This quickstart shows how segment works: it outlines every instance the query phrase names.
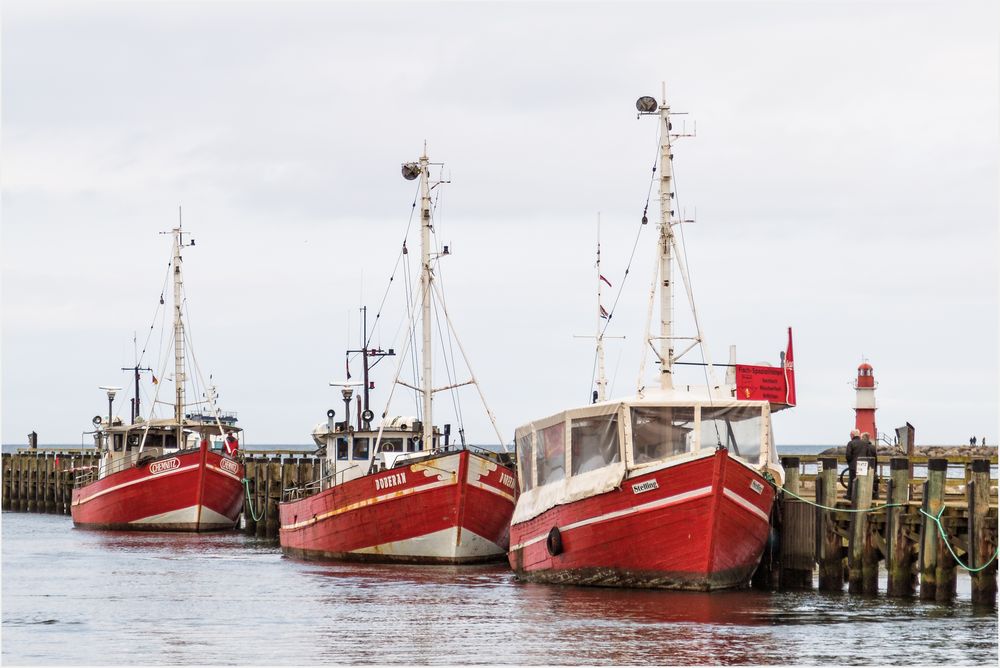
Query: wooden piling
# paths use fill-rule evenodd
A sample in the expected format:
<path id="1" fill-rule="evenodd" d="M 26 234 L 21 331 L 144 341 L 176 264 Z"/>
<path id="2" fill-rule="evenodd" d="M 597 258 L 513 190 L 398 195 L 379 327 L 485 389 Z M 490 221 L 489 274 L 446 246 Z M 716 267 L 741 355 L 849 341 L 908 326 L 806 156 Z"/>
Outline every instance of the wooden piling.
<path id="1" fill-rule="evenodd" d="M 913 556 L 913 542 L 909 536 L 907 524 L 903 521 L 905 506 L 909 501 L 909 459 L 904 457 L 893 457 L 890 462 L 890 479 L 887 497 L 889 503 L 895 505 L 886 509 L 886 565 L 888 573 L 887 594 L 893 597 L 912 596 L 915 590 L 917 576 Z"/>
<path id="2" fill-rule="evenodd" d="M 835 511 L 827 509 L 836 506 L 837 462 L 836 458 L 820 458 L 819 463 L 820 469 L 817 474 L 816 483 L 816 503 L 827 508 L 816 508 L 817 516 L 816 524 L 817 544 L 816 552 L 819 565 L 819 589 L 823 591 L 842 591 L 844 579 L 842 541 L 841 537 L 836 531 Z"/>
<path id="3" fill-rule="evenodd" d="M 268 457 L 267 513 L 265 537 L 270 539 L 277 538 L 279 531 L 278 502 L 280 502 L 282 485 L 282 468 L 281 457 Z"/>
<path id="4" fill-rule="evenodd" d="M 813 585 L 813 573 L 815 562 L 815 514 L 811 505 L 790 495 L 784 495 L 781 508 L 780 547 L 778 583 L 779 587 L 785 589 L 811 589 Z M 797 495 L 801 495 L 800 474 L 800 461 L 798 457 L 783 457 L 782 461 L 784 469 L 785 479 L 784 489 Z"/>
<path id="5" fill-rule="evenodd" d="M 12 455 L 8 453 L 3 453 L 1 458 L 2 460 L 2 506 L 2 510 L 11 510 L 12 506 L 11 497 L 11 490 L 13 475 L 13 465 L 14 461 Z"/>
<path id="6" fill-rule="evenodd" d="M 266 538 L 266 522 L 268 517 L 269 511 L 267 500 L 267 493 L 269 469 L 267 457 L 263 457 L 257 460 L 256 472 L 255 505 L 258 513 L 261 518 L 256 527 L 256 536 L 259 538 Z"/>
<path id="7" fill-rule="evenodd" d="M 937 524 L 932 518 L 922 514 L 920 528 L 920 600 L 932 600 L 936 599 L 939 535 Z M 947 468 L 947 459 L 933 458 L 928 461 L 928 477 L 924 487 L 922 507 L 923 511 L 933 517 L 937 517 L 944 505 L 944 497 Z"/>
<path id="8" fill-rule="evenodd" d="M 969 514 L 968 543 L 969 547 L 968 566 L 972 569 L 978 569 L 985 565 L 992 558 L 997 547 L 996 531 L 997 523 L 995 516 L 990 523 L 989 513 L 990 499 L 990 462 L 986 459 L 974 459 L 971 464 L 971 478 L 967 491 Z M 975 570 L 971 573 L 972 587 L 972 600 L 974 604 L 991 604 L 996 600 L 997 590 L 997 563 L 995 559 L 989 566 L 982 570 Z"/>
<path id="9" fill-rule="evenodd" d="M 870 546 L 866 545 L 870 541 L 869 522 L 869 512 L 853 512 L 850 518 L 850 535 L 848 547 L 848 593 L 870 593 L 873 589 L 877 592 L 877 567 L 873 575 L 870 565 L 865 565 L 865 552 L 870 550 Z M 866 511 L 872 506 L 872 493 L 875 474 L 873 458 L 864 457 L 857 460 L 857 474 L 853 488 L 853 508 L 857 511 Z"/>
<path id="10" fill-rule="evenodd" d="M 256 521 L 254 517 L 254 512 L 259 512 L 255 503 L 253 492 L 256 482 L 255 478 L 256 466 L 256 461 L 254 457 L 250 456 L 245 456 L 244 463 L 244 476 L 246 480 L 244 484 L 244 492 L 245 496 L 243 514 L 243 531 L 251 535 L 256 533 Z"/>

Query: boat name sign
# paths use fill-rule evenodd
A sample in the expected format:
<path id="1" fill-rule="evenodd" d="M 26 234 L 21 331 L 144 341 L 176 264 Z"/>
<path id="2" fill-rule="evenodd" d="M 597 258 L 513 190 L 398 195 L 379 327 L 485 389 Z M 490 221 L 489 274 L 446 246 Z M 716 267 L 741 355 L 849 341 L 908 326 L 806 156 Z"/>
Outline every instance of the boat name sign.
<path id="1" fill-rule="evenodd" d="M 406 483 L 406 479 L 405 472 L 400 472 L 381 478 L 375 480 L 376 490 L 380 490 Z"/>
<path id="2" fill-rule="evenodd" d="M 632 485 L 633 493 L 638 494 L 653 490 L 658 489 L 658 483 L 656 479 L 652 479 L 637 483 Z"/>
<path id="3" fill-rule="evenodd" d="M 758 494 L 760 494 L 763 492 L 764 488 L 763 484 L 756 480 L 752 480 L 750 486 L 752 490 Z"/>
<path id="4" fill-rule="evenodd" d="M 236 475 L 239 469 L 239 465 L 235 461 L 223 458 L 220 463 L 222 469 Z"/>
<path id="5" fill-rule="evenodd" d="M 152 475 L 162 474 L 180 467 L 180 460 L 175 457 L 170 459 L 151 463 L 149 466 L 149 470 Z"/>

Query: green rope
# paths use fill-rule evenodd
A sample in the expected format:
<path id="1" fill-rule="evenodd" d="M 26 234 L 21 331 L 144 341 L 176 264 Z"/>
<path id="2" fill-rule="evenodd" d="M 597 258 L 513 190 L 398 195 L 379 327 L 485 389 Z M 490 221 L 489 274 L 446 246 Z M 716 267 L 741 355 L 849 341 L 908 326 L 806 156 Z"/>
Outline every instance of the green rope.
<path id="1" fill-rule="evenodd" d="M 900 507 L 906 504 L 893 503 L 862 509 L 852 509 L 826 506 L 804 498 L 787 489 L 782 488 L 782 491 L 810 505 L 827 510 L 833 511 L 855 513 L 862 513 L 871 512 L 885 508 L 896 507 Z"/>
<path id="2" fill-rule="evenodd" d="M 940 520 L 946 506 L 942 506 L 937 516 L 933 516 L 922 509 L 918 509 L 920 513 L 932 520 L 936 523 L 941 537 L 955 561 L 961 568 L 971 573 L 979 572 L 990 566 L 1000 553 L 1000 547 L 995 551 L 993 556 L 989 559 L 985 565 L 977 568 L 972 568 L 964 564 L 952 548 L 951 544 Z"/>
<path id="3" fill-rule="evenodd" d="M 266 505 L 263 513 L 258 517 L 254 511 L 249 486 L 249 480 L 244 477 L 243 482 L 246 494 L 246 501 L 250 511 L 251 517 L 254 522 L 259 522 L 263 518 L 266 513 Z"/>

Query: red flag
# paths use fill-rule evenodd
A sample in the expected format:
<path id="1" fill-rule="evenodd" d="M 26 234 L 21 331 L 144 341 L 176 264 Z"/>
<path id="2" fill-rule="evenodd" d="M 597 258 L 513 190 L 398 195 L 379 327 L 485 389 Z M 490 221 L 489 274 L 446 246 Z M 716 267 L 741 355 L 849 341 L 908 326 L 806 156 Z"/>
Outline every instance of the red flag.
<path id="1" fill-rule="evenodd" d="M 790 326 L 788 329 L 788 341 L 784 364 L 784 369 L 786 384 L 786 398 L 785 403 L 791 406 L 796 406 L 796 398 L 794 374 L 792 334 L 792 330 Z"/>
<path id="2" fill-rule="evenodd" d="M 606 319 L 610 318 L 608 313 L 604 308 L 604 307 L 599 305 L 600 311 L 600 317 Z"/>
<path id="3" fill-rule="evenodd" d="M 599 275 L 600 280 L 604 282 L 610 287 L 612 287 L 612 285 L 603 275 Z"/>

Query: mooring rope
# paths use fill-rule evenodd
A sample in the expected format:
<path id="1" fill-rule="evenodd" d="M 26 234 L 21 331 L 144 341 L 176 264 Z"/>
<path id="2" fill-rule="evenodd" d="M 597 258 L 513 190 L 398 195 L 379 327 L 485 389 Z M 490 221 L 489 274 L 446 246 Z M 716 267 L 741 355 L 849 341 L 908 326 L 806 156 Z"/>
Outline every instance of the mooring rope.
<path id="1" fill-rule="evenodd" d="M 247 478 L 243 478 L 243 482 L 246 494 L 245 498 L 250 511 L 251 517 L 254 522 L 260 522 L 266 514 L 266 503 L 262 514 L 258 517 L 254 511 L 249 486 L 249 481 Z"/>
<path id="2" fill-rule="evenodd" d="M 782 488 L 781 491 L 790 495 L 801 501 L 813 506 L 827 510 L 842 512 L 857 513 L 862 513 L 871 512 L 885 508 L 896 507 L 901 507 L 906 504 L 893 503 L 870 507 L 870 508 L 857 509 L 834 507 L 826 506 L 804 498 L 787 489 Z"/>
<path id="3" fill-rule="evenodd" d="M 1000 553 L 1000 547 L 996 550 L 991 558 L 983 566 L 975 568 L 970 567 L 964 564 L 952 548 L 950 541 L 945 531 L 940 519 L 946 507 L 942 506 L 937 516 L 932 515 L 919 507 L 919 512 L 936 523 L 941 537 L 958 566 L 971 573 L 979 572 L 990 566 Z"/>

